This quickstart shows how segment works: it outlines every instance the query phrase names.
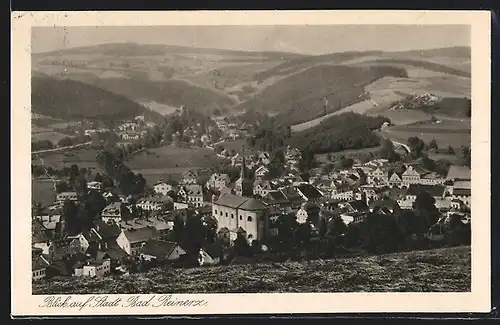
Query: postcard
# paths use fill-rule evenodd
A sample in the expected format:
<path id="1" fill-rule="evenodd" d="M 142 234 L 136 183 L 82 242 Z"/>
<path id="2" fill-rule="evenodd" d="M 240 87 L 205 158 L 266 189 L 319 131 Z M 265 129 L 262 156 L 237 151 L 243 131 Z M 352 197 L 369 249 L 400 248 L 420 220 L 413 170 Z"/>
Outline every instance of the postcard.
<path id="1" fill-rule="evenodd" d="M 230 11 L 85 12 L 12 12 L 12 85 L 11 286 L 12 316 L 271 314 L 393 312 L 490 312 L 490 15 L 488 11 Z"/>

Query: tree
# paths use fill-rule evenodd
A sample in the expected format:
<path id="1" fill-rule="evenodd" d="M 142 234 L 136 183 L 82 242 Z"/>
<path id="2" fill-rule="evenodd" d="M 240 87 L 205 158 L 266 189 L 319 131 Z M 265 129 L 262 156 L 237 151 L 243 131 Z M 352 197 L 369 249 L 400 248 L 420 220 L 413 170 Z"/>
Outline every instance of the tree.
<path id="1" fill-rule="evenodd" d="M 425 143 L 420 138 L 416 137 L 411 137 L 409 138 L 408 139 L 408 144 L 410 148 L 411 152 L 412 155 L 416 158 L 420 157 L 422 154 L 425 147 Z"/>
<path id="2" fill-rule="evenodd" d="M 103 180 L 102 174 L 101 176 L 100 173 L 96 173 L 95 178 L 94 176 L 94 181 L 98 182 L 102 182 Z"/>
<path id="3" fill-rule="evenodd" d="M 450 145 L 449 147 L 448 145 L 448 154 L 453 155 L 455 154 L 455 152 L 454 148 Z"/>
<path id="4" fill-rule="evenodd" d="M 368 252 L 375 253 L 387 253 L 396 251 L 400 243 L 399 229 L 395 219 L 392 215 L 387 215 L 375 210 L 373 212 L 369 213 L 362 225 L 362 235 L 364 246 Z"/>
<path id="5" fill-rule="evenodd" d="M 469 146 L 467 146 L 463 145 L 462 147 L 461 145 L 460 158 L 464 165 L 470 167 L 471 165 L 471 150 Z"/>
<path id="6" fill-rule="evenodd" d="M 438 150 L 438 146 L 436 141 L 434 138 L 429 144 L 429 149 L 436 150 Z"/>
<path id="7" fill-rule="evenodd" d="M 70 190 L 70 188 L 67 182 L 63 181 L 61 181 L 56 184 L 56 191 L 57 193 L 66 192 Z"/>
<path id="8" fill-rule="evenodd" d="M 179 214 L 178 214 L 174 217 L 173 234 L 175 241 L 180 242 L 182 241 L 184 234 L 185 228 L 185 224 L 183 219 L 181 215 Z"/>
<path id="9" fill-rule="evenodd" d="M 422 225 L 426 230 L 436 223 L 439 218 L 439 213 L 435 205 L 435 199 L 429 193 L 425 191 L 421 191 L 417 196 L 413 207 L 414 211 L 417 216 L 421 218 Z"/>
<path id="10" fill-rule="evenodd" d="M 353 164 L 354 164 L 354 160 L 351 158 L 342 158 L 339 163 L 339 167 L 342 169 L 347 169 L 352 168 Z"/>

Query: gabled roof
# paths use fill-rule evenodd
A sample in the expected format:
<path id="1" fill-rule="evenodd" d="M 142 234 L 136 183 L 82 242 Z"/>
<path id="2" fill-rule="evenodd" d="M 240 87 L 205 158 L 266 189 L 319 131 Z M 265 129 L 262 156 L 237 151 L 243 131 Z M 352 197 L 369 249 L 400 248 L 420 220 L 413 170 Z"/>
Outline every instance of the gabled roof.
<path id="1" fill-rule="evenodd" d="M 302 184 L 297 186 L 297 190 L 301 192 L 306 198 L 311 199 L 321 198 L 322 196 L 321 192 L 320 192 L 313 186 L 309 184 Z"/>
<path id="2" fill-rule="evenodd" d="M 192 184 L 194 185 L 186 185 L 186 191 L 188 195 L 203 195 L 202 186 L 197 184 Z"/>
<path id="3" fill-rule="evenodd" d="M 240 206 L 239 209 L 249 211 L 253 211 L 264 210 L 267 208 L 263 203 L 256 199 L 250 198 Z"/>
<path id="4" fill-rule="evenodd" d="M 50 264 L 43 258 L 39 256 L 38 257 L 32 258 L 32 271 L 35 271 L 47 268 Z"/>
<path id="5" fill-rule="evenodd" d="M 153 227 L 142 227 L 142 228 L 126 230 L 125 229 L 124 234 L 131 244 L 132 243 L 147 241 L 149 239 L 159 238 L 161 236 L 159 232 Z"/>
<path id="6" fill-rule="evenodd" d="M 399 206 L 396 200 L 388 198 L 389 199 L 384 199 L 375 201 L 370 203 L 370 208 L 375 208 L 377 207 L 382 209 L 383 208 L 387 208 L 393 210 Z"/>
<path id="7" fill-rule="evenodd" d="M 50 239 L 46 229 L 41 222 L 35 219 L 32 219 L 32 244 L 37 243 L 43 243 L 49 241 Z"/>
<path id="8" fill-rule="evenodd" d="M 197 171 L 189 170 L 182 173 L 182 178 L 187 177 L 197 177 L 198 175 Z"/>
<path id="9" fill-rule="evenodd" d="M 436 185 L 437 186 L 427 185 L 411 184 L 408 188 L 407 196 L 408 195 L 417 195 L 423 191 L 427 192 L 428 193 L 432 196 L 434 197 L 443 195 L 446 189 L 446 186 Z"/>
<path id="10" fill-rule="evenodd" d="M 144 254 L 162 258 L 167 258 L 174 250 L 178 245 L 178 244 L 174 242 L 149 239 L 145 244 L 140 250 L 141 253 Z"/>
<path id="11" fill-rule="evenodd" d="M 231 194 L 222 194 L 214 204 L 225 206 L 236 209 L 240 209 L 249 211 L 253 211 L 262 210 L 266 209 L 266 206 L 258 200 L 254 199 Z"/>
<path id="12" fill-rule="evenodd" d="M 279 190 L 272 190 L 274 191 L 269 191 L 265 198 L 267 200 L 272 202 L 273 201 L 284 202 L 288 201 L 288 200 L 284 194 Z"/>
<path id="13" fill-rule="evenodd" d="M 358 212 L 367 211 L 368 209 L 368 207 L 365 201 L 361 200 L 353 200 L 355 201 L 350 201 L 348 202 L 351 207 L 356 211 Z"/>

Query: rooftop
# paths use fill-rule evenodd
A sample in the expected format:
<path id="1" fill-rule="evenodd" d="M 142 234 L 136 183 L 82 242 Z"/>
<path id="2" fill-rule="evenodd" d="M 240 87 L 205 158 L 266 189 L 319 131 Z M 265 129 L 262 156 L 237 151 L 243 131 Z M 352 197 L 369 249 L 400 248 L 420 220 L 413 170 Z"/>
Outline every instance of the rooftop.
<path id="1" fill-rule="evenodd" d="M 471 178 L 471 169 L 468 167 L 464 166 L 452 165 L 450 167 L 446 178 L 450 180 L 470 180 Z"/>
<path id="2" fill-rule="evenodd" d="M 222 194 L 214 204 L 225 206 L 236 209 L 240 209 L 250 211 L 262 210 L 266 209 L 266 206 L 258 200 L 254 199 L 231 194 Z"/>

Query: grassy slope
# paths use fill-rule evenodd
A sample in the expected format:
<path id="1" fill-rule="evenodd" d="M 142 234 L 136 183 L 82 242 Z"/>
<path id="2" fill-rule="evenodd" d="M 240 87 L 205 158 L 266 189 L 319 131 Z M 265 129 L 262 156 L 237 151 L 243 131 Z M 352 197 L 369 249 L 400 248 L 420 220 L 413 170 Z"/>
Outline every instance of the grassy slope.
<path id="1" fill-rule="evenodd" d="M 264 292 L 468 292 L 471 288 L 471 260 L 470 247 L 458 247 L 424 251 L 419 251 L 367 257 L 346 258 L 337 260 L 319 260 L 303 262 L 292 262 L 249 265 L 236 265 L 174 270 L 154 269 L 145 274 L 135 274 L 128 277 L 78 280 L 72 279 L 54 280 L 33 284 L 33 294 L 110 294 L 157 293 L 241 293 Z"/>
<path id="2" fill-rule="evenodd" d="M 233 105 L 234 101 L 229 97 L 206 88 L 199 87 L 180 80 L 152 81 L 144 79 L 130 79 L 114 78 L 105 79 L 89 78 L 86 82 L 101 88 L 127 97 L 135 100 L 146 99 L 160 103 L 176 107 L 184 105 L 190 109 L 201 111 L 208 106 L 228 107 Z"/>
<path id="3" fill-rule="evenodd" d="M 238 110 L 251 108 L 257 110 L 278 112 L 276 119 L 284 124 L 295 124 L 315 118 L 323 114 L 324 102 L 323 96 L 328 96 L 329 104 L 329 112 L 334 111 L 340 107 L 348 106 L 361 100 L 360 95 L 364 94 L 364 86 L 384 76 L 405 76 L 404 69 L 388 67 L 373 67 L 356 68 L 345 66 L 331 66 L 316 66 L 281 80 L 266 88 L 253 98 L 237 106 Z"/>
<path id="4" fill-rule="evenodd" d="M 124 97 L 94 86 L 71 80 L 60 80 L 47 76 L 36 75 L 32 77 L 32 93 L 31 97 L 32 103 L 32 110 L 37 113 L 52 117 L 64 119 L 72 119 L 91 118 L 103 120 L 106 119 L 112 120 L 132 118 L 140 114 L 144 111 L 144 107 Z"/>

